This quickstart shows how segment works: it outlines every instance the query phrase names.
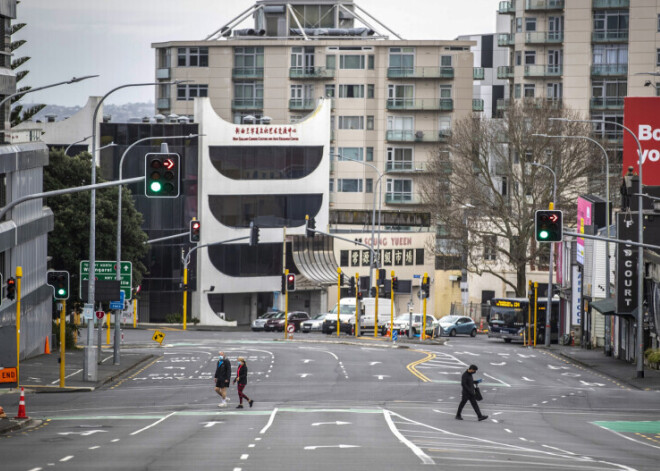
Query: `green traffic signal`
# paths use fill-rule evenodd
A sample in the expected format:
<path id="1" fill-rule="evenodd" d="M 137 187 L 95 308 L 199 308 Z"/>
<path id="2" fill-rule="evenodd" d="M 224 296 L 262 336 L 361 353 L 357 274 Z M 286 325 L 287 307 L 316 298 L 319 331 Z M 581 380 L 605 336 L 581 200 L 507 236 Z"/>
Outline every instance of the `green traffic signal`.
<path id="1" fill-rule="evenodd" d="M 159 193 L 162 189 L 162 187 L 161 183 L 157 181 L 153 181 L 150 186 L 151 192 L 155 193 Z"/>
<path id="2" fill-rule="evenodd" d="M 180 161 L 180 156 L 175 153 L 149 153 L 145 155 L 145 175 L 146 179 L 145 186 L 145 194 L 147 197 L 170 198 L 175 198 L 179 196 L 180 192 L 180 173 L 179 169 Z"/>
<path id="3" fill-rule="evenodd" d="M 543 239 L 544 240 L 548 238 L 549 236 L 549 235 L 548 231 L 543 230 L 539 232 L 539 239 Z"/>
<path id="4" fill-rule="evenodd" d="M 562 225 L 563 221 L 563 216 L 561 210 L 537 210 L 535 213 L 535 238 L 537 242 L 560 242 L 562 238 L 563 229 Z"/>

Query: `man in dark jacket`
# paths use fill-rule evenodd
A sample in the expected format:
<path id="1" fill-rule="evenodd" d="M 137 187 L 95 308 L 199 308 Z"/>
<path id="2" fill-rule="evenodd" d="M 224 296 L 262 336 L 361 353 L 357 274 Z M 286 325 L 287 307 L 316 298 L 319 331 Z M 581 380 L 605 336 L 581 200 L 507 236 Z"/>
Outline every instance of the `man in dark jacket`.
<path id="1" fill-rule="evenodd" d="M 222 402 L 217 406 L 222 408 L 227 407 L 226 400 L 227 400 L 226 391 L 231 379 L 231 364 L 228 358 L 225 357 L 224 352 L 219 352 L 219 357 L 215 375 L 216 386 L 214 391 L 222 397 Z"/>
<path id="2" fill-rule="evenodd" d="M 461 414 L 464 407 L 468 401 L 469 401 L 476 413 L 479 421 L 485 420 L 489 417 L 481 413 L 476 399 L 475 386 L 475 382 L 472 376 L 479 368 L 475 365 L 470 365 L 467 370 L 463 374 L 461 379 L 462 391 L 462 398 L 455 418 L 458 420 L 463 420 Z M 482 381 L 477 379 L 477 383 Z"/>

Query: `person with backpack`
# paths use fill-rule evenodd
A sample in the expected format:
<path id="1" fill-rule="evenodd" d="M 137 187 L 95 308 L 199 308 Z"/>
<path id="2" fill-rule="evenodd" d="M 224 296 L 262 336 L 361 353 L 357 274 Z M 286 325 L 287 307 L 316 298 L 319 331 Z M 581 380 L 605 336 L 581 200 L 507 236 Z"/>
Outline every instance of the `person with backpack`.
<path id="1" fill-rule="evenodd" d="M 227 396 L 226 392 L 231 380 L 231 364 L 228 358 L 226 358 L 223 351 L 220 350 L 218 362 L 215 374 L 215 381 L 216 383 L 215 392 L 222 397 L 222 402 L 217 406 L 221 408 L 227 407 Z"/>
<path id="2" fill-rule="evenodd" d="M 234 384 L 238 383 L 237 389 L 238 387 L 239 405 L 237 406 L 238 410 L 243 408 L 243 399 L 245 398 L 251 408 L 254 401 L 244 394 L 243 391 L 247 383 L 248 368 L 244 357 L 238 357 L 239 367 L 238 365 L 237 374 L 233 381 Z"/>

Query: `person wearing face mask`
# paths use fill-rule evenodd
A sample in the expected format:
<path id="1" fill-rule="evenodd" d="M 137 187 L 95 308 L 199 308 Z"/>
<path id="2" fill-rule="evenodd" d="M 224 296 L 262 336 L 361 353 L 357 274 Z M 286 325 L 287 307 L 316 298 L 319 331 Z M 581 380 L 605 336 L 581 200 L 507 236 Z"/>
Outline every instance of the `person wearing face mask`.
<path id="1" fill-rule="evenodd" d="M 215 380 L 216 384 L 215 391 L 222 399 L 218 407 L 222 408 L 227 407 L 227 397 L 226 392 L 231 380 L 231 364 L 228 358 L 226 358 L 223 351 L 220 351 L 218 362 L 215 374 Z"/>
<path id="2" fill-rule="evenodd" d="M 239 367 L 238 365 L 237 374 L 233 381 L 235 385 L 238 381 L 238 392 L 240 404 L 236 407 L 242 410 L 243 406 L 242 404 L 244 398 L 248 403 L 251 408 L 254 401 L 244 394 L 243 391 L 247 383 L 248 368 L 244 357 L 238 357 Z"/>

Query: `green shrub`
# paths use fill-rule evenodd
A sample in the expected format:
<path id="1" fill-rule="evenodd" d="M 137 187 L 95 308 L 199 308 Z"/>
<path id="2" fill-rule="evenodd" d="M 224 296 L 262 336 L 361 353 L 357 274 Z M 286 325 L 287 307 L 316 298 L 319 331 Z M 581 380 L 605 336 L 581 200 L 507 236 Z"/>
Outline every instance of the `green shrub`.
<path id="1" fill-rule="evenodd" d="M 65 325 L 65 349 L 69 350 L 71 349 L 75 349 L 76 347 L 75 335 L 80 335 L 79 326 L 67 322 Z M 60 337 L 60 329 L 58 324 L 54 320 L 52 323 L 52 332 L 55 336 L 55 344 L 51 346 L 51 351 L 59 347 Z"/>
<path id="2" fill-rule="evenodd" d="M 660 363 L 660 349 L 655 349 L 647 356 L 647 360 L 651 363 Z"/>
<path id="3" fill-rule="evenodd" d="M 191 320 L 191 321 L 195 326 L 200 322 L 198 318 L 194 317 Z"/>
<path id="4" fill-rule="evenodd" d="M 168 323 L 181 323 L 183 322 L 183 318 L 182 314 L 174 313 L 166 315 L 165 320 Z"/>

